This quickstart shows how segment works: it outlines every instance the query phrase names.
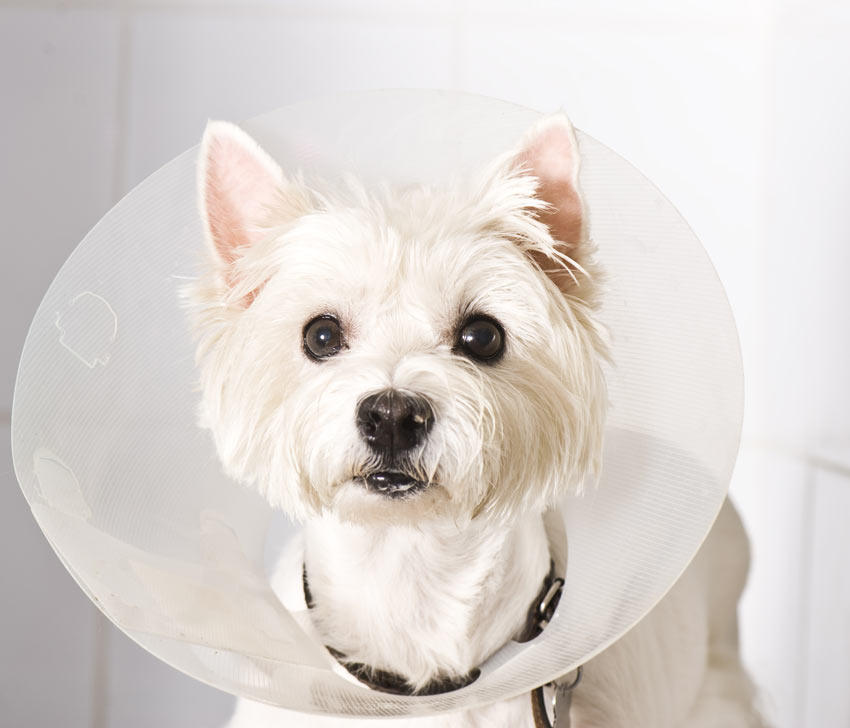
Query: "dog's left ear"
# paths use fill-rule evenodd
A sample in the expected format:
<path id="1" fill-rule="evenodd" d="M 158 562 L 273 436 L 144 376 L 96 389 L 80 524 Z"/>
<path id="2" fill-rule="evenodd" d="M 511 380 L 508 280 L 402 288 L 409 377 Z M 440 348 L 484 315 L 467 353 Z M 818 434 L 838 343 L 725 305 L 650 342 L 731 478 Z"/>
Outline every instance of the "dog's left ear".
<path id="1" fill-rule="evenodd" d="M 533 248 L 527 252 L 537 264 L 563 292 L 590 300 L 594 286 L 588 278 L 592 261 L 592 247 L 587 236 L 586 212 L 579 186 L 580 157 L 574 129 L 565 113 L 559 112 L 542 118 L 529 129 L 510 159 L 509 168 L 512 172 L 531 175 L 537 180 L 534 198 L 544 204 L 533 215 L 548 228 L 554 243 L 554 251 Z"/>

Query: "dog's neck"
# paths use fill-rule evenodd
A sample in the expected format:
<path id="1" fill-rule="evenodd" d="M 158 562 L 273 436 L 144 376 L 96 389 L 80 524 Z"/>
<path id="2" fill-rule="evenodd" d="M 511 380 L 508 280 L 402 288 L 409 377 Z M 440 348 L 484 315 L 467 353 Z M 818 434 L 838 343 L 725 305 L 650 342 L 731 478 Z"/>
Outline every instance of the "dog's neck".
<path id="1" fill-rule="evenodd" d="M 352 660 L 403 675 L 413 687 L 420 687 L 439 676 L 464 676 L 524 628 L 529 607 L 549 569 L 550 555 L 542 515 L 532 513 L 507 526 L 474 522 L 462 528 L 450 521 L 431 521 L 414 526 L 360 526 L 342 523 L 333 516 L 324 516 L 306 527 L 305 562 L 313 602 L 312 621 L 325 642 Z"/>

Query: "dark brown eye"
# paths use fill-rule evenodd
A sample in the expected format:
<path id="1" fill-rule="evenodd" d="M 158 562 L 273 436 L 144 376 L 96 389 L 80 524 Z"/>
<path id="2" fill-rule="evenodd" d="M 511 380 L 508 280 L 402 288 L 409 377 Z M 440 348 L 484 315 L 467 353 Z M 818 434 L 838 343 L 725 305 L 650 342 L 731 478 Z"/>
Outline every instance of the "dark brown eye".
<path id="1" fill-rule="evenodd" d="M 500 357 L 504 350 L 504 331 L 498 322 L 486 316 L 477 315 L 467 319 L 459 329 L 455 350 L 476 360 L 481 361 L 493 362 Z"/>
<path id="2" fill-rule="evenodd" d="M 303 346 L 306 354 L 310 357 L 317 360 L 328 358 L 336 354 L 345 347 L 342 331 L 339 321 L 335 317 L 328 315 L 323 315 L 313 319 L 305 325 L 303 332 Z"/>

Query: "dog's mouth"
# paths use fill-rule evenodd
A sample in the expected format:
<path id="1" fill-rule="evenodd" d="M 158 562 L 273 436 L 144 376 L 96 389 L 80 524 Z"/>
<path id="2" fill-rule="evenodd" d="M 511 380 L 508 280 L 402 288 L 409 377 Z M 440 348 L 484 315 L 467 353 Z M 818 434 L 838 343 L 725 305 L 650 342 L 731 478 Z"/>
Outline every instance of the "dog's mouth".
<path id="1" fill-rule="evenodd" d="M 424 489 L 429 483 L 417 479 L 401 471 L 391 471 L 377 471 L 361 476 L 356 479 L 367 487 L 370 491 L 389 498 L 399 498 L 408 497 Z"/>

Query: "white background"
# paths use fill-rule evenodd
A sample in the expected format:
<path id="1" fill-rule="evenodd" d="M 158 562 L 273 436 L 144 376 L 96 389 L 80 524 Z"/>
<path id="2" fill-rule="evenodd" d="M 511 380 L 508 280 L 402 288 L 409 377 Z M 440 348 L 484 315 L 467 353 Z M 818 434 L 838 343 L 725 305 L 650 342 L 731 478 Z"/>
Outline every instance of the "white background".
<path id="1" fill-rule="evenodd" d="M 732 487 L 754 541 L 754 569 L 742 609 L 744 654 L 761 687 L 768 715 L 781 728 L 850 728 L 850 285 L 850 3 L 833 0 L 718 0 L 557 2 L 553 0 L 432 0 L 428 3 L 326 0 L 174 0 L 126 2 L 0 2 L 0 550 L 0 725 L 12 728 L 127 728 L 218 725 L 228 716 L 232 700 L 157 662 L 107 624 L 74 584 L 39 533 L 13 477 L 9 455 L 9 413 L 17 358 L 35 308 L 58 268 L 87 230 L 132 186 L 199 139 L 207 118 L 244 119 L 299 99 L 343 89 L 422 87 L 461 89 L 496 96 L 545 110 L 566 109 L 576 125 L 631 160 L 681 209 L 713 257 L 739 320 L 748 380 L 744 446 Z"/>

